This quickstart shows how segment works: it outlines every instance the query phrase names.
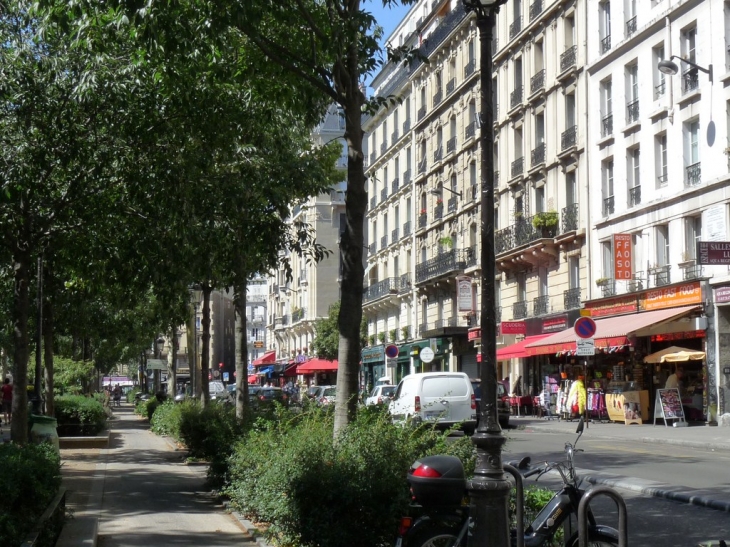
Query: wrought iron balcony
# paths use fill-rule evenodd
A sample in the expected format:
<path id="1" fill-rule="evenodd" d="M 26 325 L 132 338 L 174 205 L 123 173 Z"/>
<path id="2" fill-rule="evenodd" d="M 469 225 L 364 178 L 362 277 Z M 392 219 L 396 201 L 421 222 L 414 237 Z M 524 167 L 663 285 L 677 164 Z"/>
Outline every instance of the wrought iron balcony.
<path id="1" fill-rule="evenodd" d="M 283 316 L 276 316 L 274 319 L 274 323 L 275 327 L 278 327 L 285 326 L 289 324 L 289 317 L 285 315 L 281 315 Z"/>
<path id="2" fill-rule="evenodd" d="M 426 158 L 425 157 L 419 162 L 418 167 L 418 174 L 422 174 L 425 173 L 427 164 L 426 162 Z"/>
<path id="3" fill-rule="evenodd" d="M 388 146 L 387 140 L 384 140 L 380 147 L 380 151 L 381 155 L 386 153 Z"/>
<path id="4" fill-rule="evenodd" d="M 654 268 L 650 268 L 649 271 L 650 280 L 654 287 L 659 287 L 664 286 L 670 284 L 671 280 L 670 272 L 671 268 L 671 265 L 665 265 Z"/>
<path id="5" fill-rule="evenodd" d="M 683 73 L 682 78 L 683 93 L 688 93 L 695 90 L 699 87 L 699 80 L 698 71 L 696 68 L 692 68 Z"/>
<path id="6" fill-rule="evenodd" d="M 449 199 L 447 203 L 447 211 L 448 213 L 452 213 L 456 212 L 458 203 L 456 198 L 458 197 L 454 196 L 450 198 Z"/>
<path id="7" fill-rule="evenodd" d="M 607 297 L 616 295 L 616 284 L 615 279 L 611 278 L 606 278 L 600 285 L 601 292 L 603 297 Z"/>
<path id="8" fill-rule="evenodd" d="M 545 88 L 545 75 L 546 73 L 544 68 L 531 77 L 530 84 L 530 92 L 534 93 Z"/>
<path id="9" fill-rule="evenodd" d="M 372 152 L 370 155 L 370 164 L 374 164 L 377 157 L 377 156 L 376 152 Z"/>
<path id="10" fill-rule="evenodd" d="M 542 0 L 535 0 L 530 4 L 529 11 L 529 16 L 531 22 L 538 17 L 541 12 L 543 8 L 542 4 Z"/>
<path id="11" fill-rule="evenodd" d="M 433 107 L 436 107 L 442 101 L 443 97 L 443 92 L 444 91 L 440 90 L 434 94 L 433 99 Z"/>
<path id="12" fill-rule="evenodd" d="M 546 148 L 545 143 L 540 143 L 536 148 L 531 151 L 531 167 L 533 168 L 540 164 L 545 163 Z"/>
<path id="13" fill-rule="evenodd" d="M 391 192 L 392 194 L 396 193 L 399 189 L 400 187 L 400 183 L 398 178 L 395 178 L 391 183 Z"/>
<path id="14" fill-rule="evenodd" d="M 380 249 L 383 250 L 388 246 L 388 240 L 387 235 L 385 235 L 381 237 L 380 244 Z"/>
<path id="15" fill-rule="evenodd" d="M 440 220 L 443 216 L 443 211 L 444 207 L 442 202 L 438 202 L 434 208 L 434 220 Z"/>
<path id="16" fill-rule="evenodd" d="M 564 291 L 563 300 L 564 309 L 566 310 L 579 309 L 581 306 L 581 287 L 576 287 Z"/>
<path id="17" fill-rule="evenodd" d="M 521 31 L 522 27 L 522 17 L 520 16 L 514 19 L 513 23 L 510 24 L 509 29 L 509 39 L 511 40 Z M 492 50 L 496 52 L 496 49 Z"/>
<path id="18" fill-rule="evenodd" d="M 578 228 L 578 203 L 574 203 L 563 208 L 562 211 L 562 221 L 561 232 L 566 233 L 572 231 L 576 231 Z"/>
<path id="19" fill-rule="evenodd" d="M 374 255 L 377 251 L 377 245 L 376 243 L 372 243 L 368 245 L 368 251 L 370 255 Z"/>
<path id="20" fill-rule="evenodd" d="M 388 196 L 388 192 L 387 187 L 382 189 L 381 188 L 380 198 L 381 202 L 385 201 L 386 200 Z"/>
<path id="21" fill-rule="evenodd" d="M 685 170 L 686 175 L 685 180 L 685 186 L 695 186 L 701 184 L 701 161 L 693 164 L 686 167 Z"/>
<path id="22" fill-rule="evenodd" d="M 518 217 L 515 223 L 508 227 L 495 232 L 495 253 L 499 254 L 543 238 L 554 238 L 557 234 L 558 226 L 541 227 L 537 228 L 533 225 L 533 220 L 535 215 L 527 217 Z"/>
<path id="23" fill-rule="evenodd" d="M 399 134 L 397 129 L 391 133 L 391 141 L 393 144 L 396 143 L 399 138 Z"/>
<path id="24" fill-rule="evenodd" d="M 510 108 L 514 108 L 520 104 L 521 104 L 523 97 L 523 86 L 518 86 L 511 92 L 510 97 Z"/>
<path id="25" fill-rule="evenodd" d="M 602 137 L 606 137 L 613 134 L 613 118 L 612 113 L 602 118 L 601 135 Z"/>
<path id="26" fill-rule="evenodd" d="M 631 279 L 627 283 L 627 292 L 633 292 L 642 291 L 644 288 L 644 282 L 643 278 L 644 272 L 640 271 L 633 274 Z"/>
<path id="27" fill-rule="evenodd" d="M 375 208 L 377 205 L 377 200 L 376 196 L 372 196 L 370 200 L 370 209 L 375 209 Z"/>
<path id="28" fill-rule="evenodd" d="M 637 17 L 635 16 L 627 21 L 626 22 L 626 33 L 627 37 L 632 35 L 637 29 Z"/>
<path id="29" fill-rule="evenodd" d="M 465 140 L 475 136 L 475 132 L 476 122 L 471 122 L 466 126 L 465 131 Z"/>
<path id="30" fill-rule="evenodd" d="M 524 171 L 524 157 L 520 157 L 511 163 L 511 176 L 514 177 L 521 175 Z"/>
<path id="31" fill-rule="evenodd" d="M 408 132 L 409 131 L 411 126 L 411 122 L 410 119 L 406 119 L 403 123 L 402 130 L 404 134 Z"/>
<path id="32" fill-rule="evenodd" d="M 447 96 L 451 94 L 455 89 L 456 85 L 456 81 L 455 78 L 451 78 L 447 84 L 446 87 L 446 92 Z"/>
<path id="33" fill-rule="evenodd" d="M 561 135 L 561 150 L 564 151 L 572 147 L 576 146 L 577 140 L 577 125 L 575 125 L 565 131 Z"/>
<path id="34" fill-rule="evenodd" d="M 627 123 L 631 123 L 635 122 L 639 120 L 639 100 L 637 99 L 627 104 Z"/>
<path id="35" fill-rule="evenodd" d="M 686 281 L 698 279 L 703 276 L 703 267 L 694 263 L 684 268 L 683 269 L 683 280 Z"/>
<path id="36" fill-rule="evenodd" d="M 417 120 L 420 121 L 425 116 L 426 112 L 426 106 L 422 106 L 417 112 Z"/>
<path id="37" fill-rule="evenodd" d="M 447 154 L 452 153 L 455 151 L 456 147 L 456 137 L 453 137 L 446 141 L 446 150 Z"/>
<path id="38" fill-rule="evenodd" d="M 303 308 L 293 309 L 291 316 L 292 320 L 292 324 L 302 320 L 305 316 L 307 311 Z"/>
<path id="39" fill-rule="evenodd" d="M 399 294 L 403 294 L 409 292 L 412 286 L 411 281 L 411 273 L 405 273 L 400 276 L 399 281 L 399 285 L 398 290 Z"/>
<path id="40" fill-rule="evenodd" d="M 411 173 L 410 169 L 408 170 L 406 170 L 403 174 L 403 184 L 404 186 L 407 185 L 411 182 Z"/>
<path id="41" fill-rule="evenodd" d="M 571 67 L 576 66 L 577 54 L 577 46 L 574 45 L 569 47 L 561 54 L 560 59 L 560 69 L 562 73 Z"/>
<path id="42" fill-rule="evenodd" d="M 549 295 L 542 295 L 534 298 L 533 303 L 533 316 L 538 316 L 547 315 L 549 312 Z"/>
<path id="43" fill-rule="evenodd" d="M 416 283 L 421 283 L 436 278 L 464 270 L 472 260 L 476 260 L 475 252 L 472 248 L 459 250 L 451 250 L 441 253 L 436 256 L 416 265 Z"/>
<path id="44" fill-rule="evenodd" d="M 408 221 L 403 224 L 403 237 L 408 237 L 411 233 L 411 221 Z"/>
<path id="45" fill-rule="evenodd" d="M 607 52 L 611 49 L 611 36 L 610 34 L 600 40 L 600 53 L 603 54 Z"/>
<path id="46" fill-rule="evenodd" d="M 663 80 L 657 85 L 656 85 L 654 89 L 655 91 L 654 96 L 655 94 L 655 99 L 657 99 L 664 95 L 666 90 L 666 84 L 664 80 Z"/>
<path id="47" fill-rule="evenodd" d="M 668 182 L 668 176 L 665 172 L 665 174 L 660 175 L 657 177 L 657 181 L 660 187 L 666 186 Z"/>
<path id="48" fill-rule="evenodd" d="M 615 200 L 614 196 L 610 196 L 603 199 L 603 215 L 604 217 L 614 213 L 615 205 Z"/>
<path id="49" fill-rule="evenodd" d="M 441 160 L 443 156 L 443 151 L 442 146 L 440 143 L 438 147 L 434 152 L 434 162 L 436 162 L 441 161 Z"/>
<path id="50" fill-rule="evenodd" d="M 388 295 L 402 294 L 402 283 L 404 275 L 399 277 L 390 277 L 375 283 L 366 288 L 363 293 L 363 302 L 370 302 L 381 298 Z"/>
<path id="51" fill-rule="evenodd" d="M 472 59 L 465 65 L 464 70 L 464 78 L 468 78 L 469 76 L 475 72 L 476 64 L 476 63 L 475 59 Z"/>
<path id="52" fill-rule="evenodd" d="M 427 214 L 426 212 L 422 212 L 419 216 L 418 221 L 418 228 L 423 228 L 427 226 L 428 222 Z"/>
<path id="53" fill-rule="evenodd" d="M 519 301 L 513 303 L 513 319 L 516 320 L 523 319 L 527 317 L 528 301 Z"/>
<path id="54" fill-rule="evenodd" d="M 641 186 L 637 185 L 629 189 L 629 207 L 632 207 L 641 204 Z"/>

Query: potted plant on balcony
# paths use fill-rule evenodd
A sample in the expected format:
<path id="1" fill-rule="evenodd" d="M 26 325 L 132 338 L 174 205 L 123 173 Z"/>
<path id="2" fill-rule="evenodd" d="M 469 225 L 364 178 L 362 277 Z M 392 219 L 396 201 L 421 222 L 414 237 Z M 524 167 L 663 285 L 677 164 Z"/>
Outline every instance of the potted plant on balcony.
<path id="1" fill-rule="evenodd" d="M 453 241 L 451 237 L 450 236 L 446 236 L 439 239 L 438 242 L 441 246 L 448 248 L 452 248 L 453 246 Z"/>
<path id="2" fill-rule="evenodd" d="M 395 329 L 391 329 L 389 332 L 389 340 L 391 343 L 396 341 L 397 337 L 397 330 Z"/>
<path id="3" fill-rule="evenodd" d="M 553 237 L 559 220 L 558 213 L 555 211 L 549 211 L 545 212 L 542 212 L 535 214 L 532 220 L 533 227 L 537 230 L 543 231 L 542 232 L 543 237 Z"/>
<path id="4" fill-rule="evenodd" d="M 426 208 L 422 208 L 419 213 L 421 215 L 425 215 L 427 214 L 427 210 Z"/>
<path id="5" fill-rule="evenodd" d="M 368 345 L 370 346 L 374 346 L 375 344 L 376 336 L 374 335 L 369 335 L 368 338 Z"/>
<path id="6" fill-rule="evenodd" d="M 380 343 L 383 344 L 385 341 L 386 333 L 384 332 L 380 332 L 377 336 Z"/>
<path id="7" fill-rule="evenodd" d="M 603 287 L 608 285 L 610 280 L 609 278 L 605 277 L 600 277 L 602 278 L 597 278 L 595 281 L 597 287 Z"/>
<path id="8" fill-rule="evenodd" d="M 403 326 L 405 327 L 401 327 L 401 339 L 405 341 L 406 340 L 408 339 L 409 331 L 409 327 L 407 326 Z"/>

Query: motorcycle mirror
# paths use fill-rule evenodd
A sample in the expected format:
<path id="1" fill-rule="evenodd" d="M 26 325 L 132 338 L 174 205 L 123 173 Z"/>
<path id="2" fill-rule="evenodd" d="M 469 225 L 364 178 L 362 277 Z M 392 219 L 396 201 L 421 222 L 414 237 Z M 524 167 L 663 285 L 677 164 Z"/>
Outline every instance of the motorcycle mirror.
<path id="1" fill-rule="evenodd" d="M 576 431 L 577 434 L 582 434 L 582 433 L 584 430 L 584 417 L 581 417 L 578 424 Z"/>
<path id="2" fill-rule="evenodd" d="M 527 457 L 522 458 L 518 464 L 517 467 L 519 469 L 525 469 L 529 468 L 531 462 L 531 458 L 529 456 L 525 456 Z"/>

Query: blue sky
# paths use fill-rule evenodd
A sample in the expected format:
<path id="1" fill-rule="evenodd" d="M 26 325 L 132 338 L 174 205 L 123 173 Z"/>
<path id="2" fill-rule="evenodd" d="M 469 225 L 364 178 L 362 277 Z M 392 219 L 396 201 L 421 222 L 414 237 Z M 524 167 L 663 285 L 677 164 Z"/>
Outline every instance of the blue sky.
<path id="1" fill-rule="evenodd" d="M 361 8 L 373 14 L 379 25 L 384 28 L 383 42 L 387 39 L 398 24 L 405 16 L 413 5 L 404 5 L 398 2 L 391 7 L 383 7 L 382 0 L 364 0 Z M 374 74 L 367 79 L 368 86 Z"/>

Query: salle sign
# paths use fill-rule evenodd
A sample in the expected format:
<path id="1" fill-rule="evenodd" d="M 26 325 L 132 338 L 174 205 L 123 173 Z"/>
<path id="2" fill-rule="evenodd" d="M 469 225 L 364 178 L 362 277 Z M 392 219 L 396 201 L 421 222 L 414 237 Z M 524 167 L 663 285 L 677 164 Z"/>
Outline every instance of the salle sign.
<path id="1" fill-rule="evenodd" d="M 697 265 L 730 265 L 730 242 L 723 242 L 719 241 L 711 242 L 705 242 L 701 241 L 697 243 Z"/>

